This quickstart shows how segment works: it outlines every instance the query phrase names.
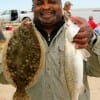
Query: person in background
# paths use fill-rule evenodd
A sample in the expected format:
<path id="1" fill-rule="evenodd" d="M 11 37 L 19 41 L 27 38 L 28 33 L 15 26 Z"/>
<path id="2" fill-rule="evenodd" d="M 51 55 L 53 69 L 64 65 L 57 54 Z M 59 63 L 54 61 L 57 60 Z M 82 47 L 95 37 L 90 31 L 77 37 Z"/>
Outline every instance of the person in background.
<path id="1" fill-rule="evenodd" d="M 89 18 L 88 22 L 92 29 L 95 29 L 98 25 L 94 20 L 93 16 L 89 16 Z"/>
<path id="2" fill-rule="evenodd" d="M 94 30 L 94 31 L 96 35 L 100 35 L 100 23 L 98 23 L 98 25 Z"/>
<path id="3" fill-rule="evenodd" d="M 64 9 L 64 15 L 68 16 L 66 17 L 71 17 L 71 12 L 70 12 L 72 4 L 70 1 L 66 1 L 64 5 L 63 11 Z"/>
<path id="4" fill-rule="evenodd" d="M 64 39 L 65 33 L 64 27 L 65 23 L 64 16 L 62 10 L 62 5 L 61 0 L 32 0 L 34 5 L 34 11 L 33 9 L 34 14 L 34 18 L 33 25 L 37 30 L 39 33 L 40 34 L 45 46 L 45 63 L 44 67 L 41 72 L 38 79 L 34 86 L 33 86 L 29 89 L 27 91 L 31 98 L 31 100 L 69 100 L 69 95 L 68 90 L 66 84 L 64 70 L 64 47 L 65 43 Z M 90 97 L 87 77 L 88 75 L 91 76 L 100 77 L 100 47 L 99 49 L 100 41 L 100 37 L 98 36 L 94 38 L 93 37 L 93 31 L 85 21 L 84 20 L 81 26 L 80 24 L 80 29 L 78 33 L 74 38 L 73 41 L 76 45 L 74 46 L 78 49 L 87 48 L 90 53 L 91 53 L 91 57 L 89 58 L 88 58 L 87 62 L 84 62 L 84 82 L 85 91 L 79 96 L 79 100 L 90 100 Z M 90 43 L 91 40 L 91 45 Z"/>
<path id="5" fill-rule="evenodd" d="M 1 29 L 0 30 L 0 42 L 5 41 L 5 37 Z"/>
<path id="6" fill-rule="evenodd" d="M 8 82 L 5 79 L 2 72 L 3 70 L 2 70 L 2 50 L 3 50 L 3 44 L 5 43 L 6 39 L 1 29 L 0 29 L 0 80 L 2 80 L 2 83 Z M 0 82 L 1 82 L 1 81 Z"/>
<path id="7" fill-rule="evenodd" d="M 74 24 L 79 25 L 83 23 L 82 21 L 83 19 L 86 20 L 84 18 L 72 15 L 71 12 L 71 8 L 73 4 L 69 1 L 67 1 L 64 3 L 63 14 L 64 12 L 64 17 L 67 21 L 68 17 Z M 86 21 L 85 20 L 85 22 L 86 22 Z"/>
<path id="8" fill-rule="evenodd" d="M 24 17 L 22 21 L 23 26 L 24 25 L 28 25 L 33 23 L 32 22 L 30 18 L 28 17 Z"/>

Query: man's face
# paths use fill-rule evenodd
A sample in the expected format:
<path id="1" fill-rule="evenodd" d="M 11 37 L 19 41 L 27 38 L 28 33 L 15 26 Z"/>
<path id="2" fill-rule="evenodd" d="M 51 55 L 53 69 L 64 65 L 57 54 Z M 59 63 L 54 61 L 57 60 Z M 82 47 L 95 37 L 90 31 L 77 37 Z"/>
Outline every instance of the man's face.
<path id="1" fill-rule="evenodd" d="M 61 0 L 34 0 L 34 19 L 35 21 L 39 21 L 42 25 L 47 26 L 52 26 L 53 25 L 61 19 L 62 15 L 62 13 Z"/>

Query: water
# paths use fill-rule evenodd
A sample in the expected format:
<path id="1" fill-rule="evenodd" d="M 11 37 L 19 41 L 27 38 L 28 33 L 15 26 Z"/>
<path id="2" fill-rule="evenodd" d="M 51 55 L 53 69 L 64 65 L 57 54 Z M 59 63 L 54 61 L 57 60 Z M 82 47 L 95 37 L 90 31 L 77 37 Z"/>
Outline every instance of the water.
<path id="1" fill-rule="evenodd" d="M 72 9 L 71 13 L 73 14 L 71 15 L 83 17 L 84 18 L 88 21 L 88 17 L 91 16 L 93 16 L 95 21 L 98 23 L 100 23 L 100 8 L 96 9 L 98 8 L 93 8 L 89 9 Z"/>

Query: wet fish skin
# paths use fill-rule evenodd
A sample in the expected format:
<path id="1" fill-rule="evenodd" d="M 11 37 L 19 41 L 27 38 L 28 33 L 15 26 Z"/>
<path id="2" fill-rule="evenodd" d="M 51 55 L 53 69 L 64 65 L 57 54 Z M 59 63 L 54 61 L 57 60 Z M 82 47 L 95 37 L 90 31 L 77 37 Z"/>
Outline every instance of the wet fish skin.
<path id="1" fill-rule="evenodd" d="M 80 49 L 76 49 L 75 46 L 74 42 L 73 44 L 72 41 L 72 40 L 75 35 L 75 33 L 76 35 L 79 29 L 77 27 L 76 29 L 76 25 L 74 28 L 74 24 L 73 26 L 71 22 L 68 23 L 68 21 L 66 26 L 64 27 L 66 27 L 65 31 L 66 29 L 65 38 L 65 77 L 68 90 L 69 94 L 70 100 L 78 100 L 80 94 L 83 88 L 83 57 L 82 53 Z"/>
<path id="2" fill-rule="evenodd" d="M 23 89 L 17 89 L 13 96 L 13 100 L 31 100 L 31 99 L 25 90 L 26 89 L 21 90 Z"/>

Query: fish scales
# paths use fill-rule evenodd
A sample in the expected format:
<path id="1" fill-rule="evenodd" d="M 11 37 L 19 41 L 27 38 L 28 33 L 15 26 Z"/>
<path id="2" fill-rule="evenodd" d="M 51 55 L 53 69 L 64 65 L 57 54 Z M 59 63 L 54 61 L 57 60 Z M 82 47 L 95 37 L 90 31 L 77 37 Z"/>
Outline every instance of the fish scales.
<path id="1" fill-rule="evenodd" d="M 4 54 L 3 63 L 4 69 L 4 73 L 8 81 L 9 82 L 15 86 L 17 88 L 15 93 L 13 97 L 14 100 L 30 100 L 30 98 L 26 92 L 26 89 L 32 86 L 36 83 L 36 81 L 39 76 L 39 74 L 42 69 L 44 62 L 44 45 L 42 40 L 36 29 L 35 30 L 34 25 L 24 26 L 22 25 L 16 30 L 11 38 L 8 42 L 4 51 L 5 51 Z"/>
<path id="2" fill-rule="evenodd" d="M 74 26 L 72 22 L 69 20 L 68 20 L 65 25 L 65 33 L 66 31 L 65 36 L 65 77 L 68 90 L 69 94 L 70 100 L 78 100 L 80 94 L 83 88 L 83 57 L 82 53 L 80 49 L 76 49 L 75 46 L 74 42 L 73 44 L 72 42 L 73 38 L 77 33 L 79 29 L 78 27 Z"/>

